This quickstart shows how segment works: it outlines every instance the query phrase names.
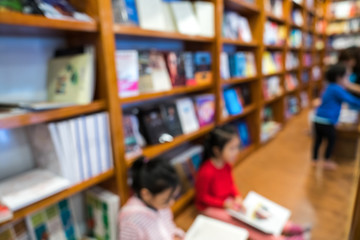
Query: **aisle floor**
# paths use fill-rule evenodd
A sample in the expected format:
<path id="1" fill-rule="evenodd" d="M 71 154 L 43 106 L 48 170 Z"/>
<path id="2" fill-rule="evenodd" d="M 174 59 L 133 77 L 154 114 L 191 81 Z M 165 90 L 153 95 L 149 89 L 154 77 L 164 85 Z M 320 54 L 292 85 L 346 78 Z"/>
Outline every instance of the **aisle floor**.
<path id="1" fill-rule="evenodd" d="M 329 172 L 317 171 L 311 166 L 310 157 L 311 138 L 308 132 L 308 114 L 304 110 L 300 115 L 290 120 L 281 133 L 273 140 L 252 154 L 234 169 L 234 175 L 237 185 L 245 197 L 250 190 L 255 191 L 292 210 L 292 215 L 291 219 L 295 222 L 303 224 L 311 223 L 313 227 L 312 236 L 312 240 L 344 240 L 346 235 L 350 217 L 350 207 L 352 203 L 354 184 L 354 170 L 357 163 L 353 160 L 349 160 L 339 159 L 340 164 L 338 169 L 334 172 Z M 197 213 L 193 205 L 191 205 L 180 215 L 176 219 L 176 223 L 185 230 L 189 228 L 195 218 Z"/>

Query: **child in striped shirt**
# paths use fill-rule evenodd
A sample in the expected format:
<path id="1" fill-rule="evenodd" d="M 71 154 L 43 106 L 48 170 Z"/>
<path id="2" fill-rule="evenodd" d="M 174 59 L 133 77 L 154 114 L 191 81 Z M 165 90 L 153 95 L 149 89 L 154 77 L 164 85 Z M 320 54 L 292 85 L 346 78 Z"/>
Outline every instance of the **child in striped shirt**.
<path id="1" fill-rule="evenodd" d="M 142 157 L 135 161 L 131 169 L 132 185 L 135 195 L 131 197 L 122 209 L 119 215 L 119 240 L 182 240 L 185 234 L 181 229 L 177 228 L 173 220 L 173 216 L 170 207 L 174 202 L 175 197 L 179 192 L 179 179 L 173 167 L 166 161 L 155 159 L 148 162 Z"/>

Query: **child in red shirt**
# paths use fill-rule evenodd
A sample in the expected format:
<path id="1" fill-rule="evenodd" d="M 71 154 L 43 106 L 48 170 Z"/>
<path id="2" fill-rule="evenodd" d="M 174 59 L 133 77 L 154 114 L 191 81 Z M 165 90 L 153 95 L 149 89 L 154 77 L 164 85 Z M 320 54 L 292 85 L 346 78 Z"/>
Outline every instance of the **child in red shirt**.
<path id="1" fill-rule="evenodd" d="M 284 228 L 284 234 L 292 237 L 286 237 L 282 236 L 278 237 L 264 234 L 231 217 L 224 209 L 245 210 L 242 204 L 242 197 L 235 184 L 232 175 L 232 169 L 231 165 L 236 161 L 239 152 L 240 140 L 235 129 L 230 126 L 216 127 L 209 135 L 206 140 L 204 161 L 201 166 L 198 172 L 195 184 L 196 194 L 195 203 L 197 208 L 205 215 L 237 225 L 248 230 L 252 240 L 302 240 L 306 239 L 304 234 L 306 230 L 300 226 L 289 223 Z"/>

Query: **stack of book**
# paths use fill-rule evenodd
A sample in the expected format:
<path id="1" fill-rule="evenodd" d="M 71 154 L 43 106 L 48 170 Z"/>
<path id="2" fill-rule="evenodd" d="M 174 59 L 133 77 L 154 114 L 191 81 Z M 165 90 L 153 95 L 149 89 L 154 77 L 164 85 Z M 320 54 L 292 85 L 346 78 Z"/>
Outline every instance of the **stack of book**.
<path id="1" fill-rule="evenodd" d="M 280 79 L 278 76 L 274 76 L 263 80 L 263 95 L 265 100 L 269 100 L 275 97 L 280 96 L 283 92 Z"/>
<path id="2" fill-rule="evenodd" d="M 253 52 L 237 52 L 233 54 L 229 54 L 225 52 L 222 52 L 220 59 L 220 64 L 221 68 L 220 70 L 222 79 L 226 80 L 230 78 L 230 77 L 234 78 L 241 77 L 252 77 L 256 75 L 257 74 L 255 62 L 255 57 Z"/>
<path id="3" fill-rule="evenodd" d="M 265 3 L 265 7 L 266 11 L 273 14 L 277 17 L 282 18 L 283 16 L 283 1 L 281 0 L 266 0 Z"/>
<path id="4" fill-rule="evenodd" d="M 12 156 L 23 158 L 23 165 L 30 165 L 21 172 L 12 174 L 0 182 L 0 201 L 10 209 L 14 211 L 18 210 L 68 188 L 76 184 L 80 183 L 107 171 L 113 168 L 112 150 L 110 136 L 108 117 L 106 113 L 99 113 L 54 123 L 34 125 L 23 129 L 14 129 L 8 134 L 18 141 L 16 146 L 12 147 L 15 152 L 10 149 L 6 150 L 7 153 L 15 155 Z M 25 155 L 27 147 L 29 152 L 32 156 Z M 33 158 L 33 162 L 28 163 L 30 158 Z M 10 165 L 8 171 L 12 171 Z M 6 158 L 2 161 L 8 162 Z"/>
<path id="5" fill-rule="evenodd" d="M 19 221 L 0 227 L 0 239 L 5 240 L 26 240 L 30 239 L 30 236 L 26 225 L 24 221 Z"/>
<path id="6" fill-rule="evenodd" d="M 206 126 L 214 122 L 215 112 L 215 99 L 213 94 L 205 94 L 196 96 L 193 98 L 187 97 L 178 99 L 164 103 L 154 104 L 147 106 L 143 106 L 139 109 L 133 109 L 132 112 L 125 112 L 124 117 L 125 121 L 123 127 L 125 135 L 126 151 L 126 157 L 130 158 L 141 154 L 142 148 L 148 145 L 154 145 L 173 141 L 175 137 L 184 134 L 188 134 L 198 130 L 202 127 Z"/>
<path id="7" fill-rule="evenodd" d="M 285 116 L 287 119 L 291 118 L 291 117 L 299 112 L 299 102 L 297 97 L 295 96 L 287 96 L 285 102 L 285 110 L 286 108 Z"/>
<path id="8" fill-rule="evenodd" d="M 360 34 L 355 34 L 353 35 L 341 35 L 328 38 L 328 43 L 326 44 L 330 47 L 335 48 L 333 49 L 338 50 L 345 49 L 351 47 L 360 47 Z"/>
<path id="9" fill-rule="evenodd" d="M 345 34 L 355 33 L 359 32 L 360 28 L 360 18 L 355 18 L 357 19 L 351 19 L 344 21 L 332 22 L 328 23 L 326 28 L 326 32 L 328 35 Z"/>
<path id="10" fill-rule="evenodd" d="M 304 33 L 304 44 L 306 48 L 311 48 L 313 46 L 314 42 L 314 38 L 312 34 L 308 33 Z"/>
<path id="11" fill-rule="evenodd" d="M 336 2 L 331 2 L 328 6 L 328 10 L 327 12 L 329 17 L 334 18 L 350 18 L 356 16 L 359 11 L 359 3 L 358 5 L 357 1 L 334 1 Z"/>
<path id="12" fill-rule="evenodd" d="M 265 24 L 264 40 L 264 44 L 269 45 L 275 45 L 280 46 L 284 44 L 286 40 L 286 28 L 284 25 L 280 25 L 276 23 L 271 21 L 267 21 Z"/>
<path id="13" fill-rule="evenodd" d="M 312 79 L 313 81 L 317 81 L 321 80 L 321 68 L 318 66 L 314 66 L 312 69 Z"/>
<path id="14" fill-rule="evenodd" d="M 307 53 L 303 54 L 303 64 L 306 68 L 307 67 L 312 65 L 312 57 L 311 53 Z"/>
<path id="15" fill-rule="evenodd" d="M 297 48 L 301 47 L 302 43 L 302 33 L 300 29 L 291 29 L 290 34 L 288 41 L 289 46 L 292 47 Z"/>
<path id="16" fill-rule="evenodd" d="M 260 140 L 262 143 L 266 142 L 276 135 L 279 131 L 281 128 L 281 124 L 275 121 L 274 120 L 274 116 L 271 107 L 265 107 L 262 112 L 262 116 L 261 135 Z"/>
<path id="17" fill-rule="evenodd" d="M 283 60 L 282 53 L 280 52 L 269 52 L 267 51 L 263 53 L 262 64 L 262 73 L 265 74 L 271 74 L 279 72 L 283 70 Z"/>
<path id="18" fill-rule="evenodd" d="M 229 88 L 224 90 L 223 95 L 227 112 L 231 115 L 235 115 L 239 114 L 243 112 L 244 108 L 252 103 L 252 99 L 250 85 L 248 84 L 244 84 L 236 88 Z"/>
<path id="19" fill-rule="evenodd" d="M 150 0 L 112 0 L 113 4 L 113 8 L 114 20 L 116 23 L 139 26 L 144 29 L 151 30 L 173 32 L 178 32 L 182 34 L 210 37 L 214 37 L 214 5 L 212 2 L 198 1 L 193 2 L 189 1 L 174 1 Z"/>
<path id="20" fill-rule="evenodd" d="M 226 12 L 224 13 L 223 26 L 223 37 L 228 39 L 239 40 L 246 42 L 251 42 L 252 40 L 252 35 L 248 20 L 247 18 L 242 16 L 235 12 Z"/>
<path id="21" fill-rule="evenodd" d="M 303 26 L 304 22 L 304 19 L 300 9 L 296 8 L 292 10 L 292 19 L 293 23 L 299 26 Z"/>
<path id="22" fill-rule="evenodd" d="M 170 52 L 148 51 L 126 50 L 118 50 L 116 53 L 116 62 L 118 89 L 120 97 L 127 97 L 134 96 L 145 93 L 164 91 L 170 90 L 174 87 L 181 86 L 190 86 L 211 84 L 212 80 L 211 64 L 212 64 L 211 54 L 208 52 Z"/>
<path id="23" fill-rule="evenodd" d="M 297 88 L 299 83 L 298 79 L 296 75 L 297 74 L 291 73 L 290 74 L 286 74 L 285 79 L 285 87 L 287 91 L 291 91 Z"/>
<path id="24" fill-rule="evenodd" d="M 299 55 L 295 52 L 287 52 L 286 56 L 286 60 L 285 65 L 286 63 L 286 69 L 289 70 L 294 69 L 298 67 L 299 67 Z"/>

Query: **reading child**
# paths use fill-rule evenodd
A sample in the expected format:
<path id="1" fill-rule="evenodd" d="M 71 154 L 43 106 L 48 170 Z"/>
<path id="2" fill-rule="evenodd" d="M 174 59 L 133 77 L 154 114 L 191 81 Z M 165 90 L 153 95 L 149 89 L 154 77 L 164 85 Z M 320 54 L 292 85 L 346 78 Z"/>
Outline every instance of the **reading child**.
<path id="1" fill-rule="evenodd" d="M 305 231 L 302 227 L 294 225 L 289 223 L 284 229 L 284 234 L 293 236 L 287 238 L 282 236 L 278 237 L 264 234 L 256 230 L 237 220 L 231 218 L 225 209 L 233 209 L 237 211 L 241 210 L 246 211 L 243 206 L 241 194 L 238 190 L 234 182 L 232 175 L 232 169 L 231 165 L 236 161 L 239 151 L 240 140 L 235 130 L 230 126 L 216 127 L 209 135 L 205 144 L 205 153 L 204 160 L 198 172 L 195 184 L 196 194 L 195 203 L 197 208 L 205 215 L 237 225 L 248 230 L 251 238 L 255 240 L 272 239 L 306 239 L 302 236 Z"/>
<path id="2" fill-rule="evenodd" d="M 313 148 L 313 163 L 315 166 L 318 162 L 318 153 L 323 139 L 327 139 L 327 145 L 324 157 L 325 159 L 324 168 L 330 170 L 336 169 L 337 165 L 331 158 L 336 138 L 335 131 L 336 133 L 335 126 L 337 124 L 341 109 L 342 102 L 346 102 L 355 107 L 360 108 L 360 99 L 347 92 L 343 87 L 347 80 L 346 67 L 341 64 L 330 66 L 325 75 L 326 79 L 329 83 L 323 94 L 321 104 L 316 111 L 314 119 L 314 128 L 315 136 Z"/>
<path id="3" fill-rule="evenodd" d="M 184 232 L 176 227 L 174 222 L 172 213 L 170 207 L 174 202 L 174 198 L 179 192 L 179 180 L 175 170 L 167 161 L 156 159 L 147 161 L 142 157 L 135 161 L 131 168 L 132 188 L 136 195 L 129 199 L 119 214 L 119 240 L 181 240 L 184 236 Z"/>

